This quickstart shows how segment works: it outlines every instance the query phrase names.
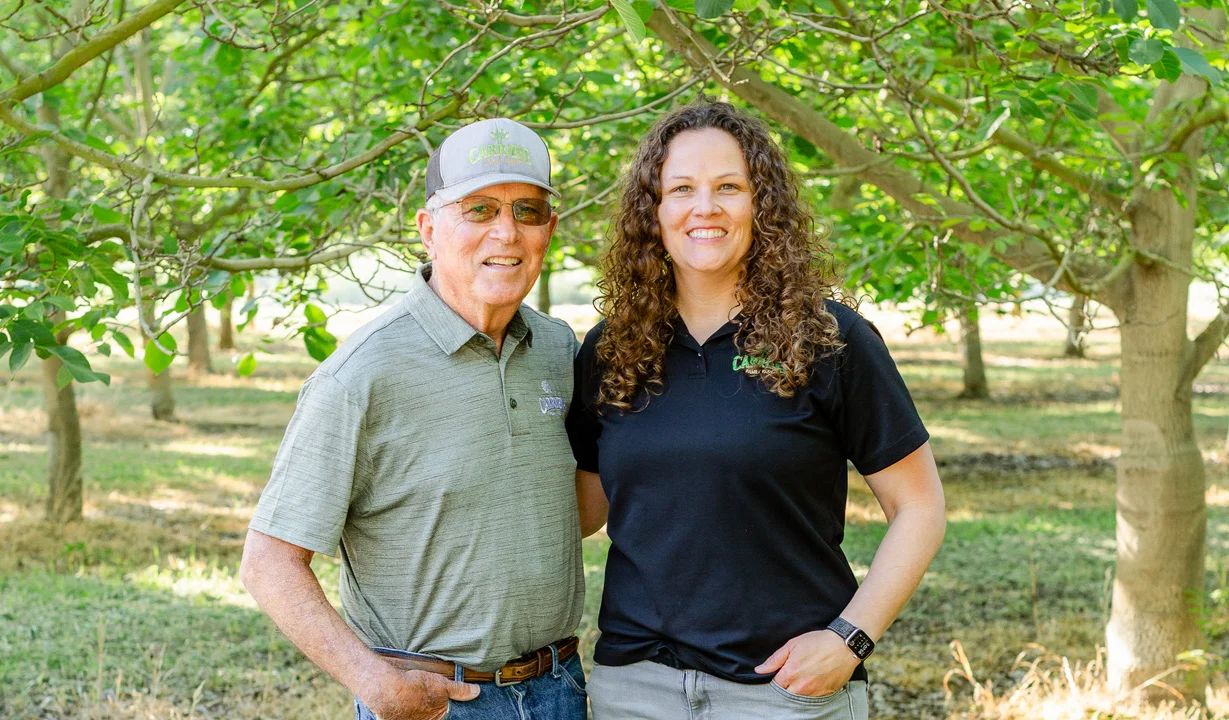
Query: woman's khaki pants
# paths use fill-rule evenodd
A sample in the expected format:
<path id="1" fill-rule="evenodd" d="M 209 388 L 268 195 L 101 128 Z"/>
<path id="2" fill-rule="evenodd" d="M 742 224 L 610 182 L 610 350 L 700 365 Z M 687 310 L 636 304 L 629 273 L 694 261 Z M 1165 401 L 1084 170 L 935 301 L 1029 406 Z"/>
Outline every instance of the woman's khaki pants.
<path id="1" fill-rule="evenodd" d="M 775 683 L 749 684 L 731 682 L 697 670 L 681 670 L 650 661 L 644 661 L 625 666 L 595 665 L 587 685 L 594 720 L 868 720 L 867 684 L 863 681 L 852 681 L 832 695 L 817 698 L 792 694 Z"/>

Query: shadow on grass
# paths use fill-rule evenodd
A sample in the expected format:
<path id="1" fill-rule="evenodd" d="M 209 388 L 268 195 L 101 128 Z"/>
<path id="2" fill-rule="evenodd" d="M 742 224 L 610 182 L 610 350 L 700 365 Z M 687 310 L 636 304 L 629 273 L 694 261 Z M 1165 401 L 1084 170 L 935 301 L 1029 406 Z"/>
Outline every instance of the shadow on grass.
<path id="1" fill-rule="evenodd" d="M 83 449 L 83 481 L 89 501 L 101 501 L 112 493 L 149 494 L 161 489 L 183 490 L 210 498 L 228 497 L 252 504 L 267 479 L 277 440 L 265 433 L 245 438 L 227 437 L 203 445 L 200 437 L 188 437 L 153 446 L 140 442 L 87 442 Z M 27 506 L 39 506 L 46 492 L 46 449 L 41 445 L 11 444 L 7 446 L 0 445 L 0 461 L 5 469 L 0 475 L 0 497 Z"/>
<path id="2" fill-rule="evenodd" d="M 156 572 L 120 574 L 101 566 L 84 575 L 65 575 L 36 571 L 0 576 L 0 594 L 5 600 L 0 623 L 0 685 L 0 718 L 59 718 L 82 715 L 91 707 L 157 702 L 186 716 L 193 705 L 199 716 L 289 718 L 283 711 L 291 699 L 318 695 L 319 717 L 344 717 L 346 693 L 301 656 L 258 610 L 221 601 L 205 588 L 175 585 L 159 589 Z M 233 573 L 220 568 L 214 586 L 234 582 Z"/>

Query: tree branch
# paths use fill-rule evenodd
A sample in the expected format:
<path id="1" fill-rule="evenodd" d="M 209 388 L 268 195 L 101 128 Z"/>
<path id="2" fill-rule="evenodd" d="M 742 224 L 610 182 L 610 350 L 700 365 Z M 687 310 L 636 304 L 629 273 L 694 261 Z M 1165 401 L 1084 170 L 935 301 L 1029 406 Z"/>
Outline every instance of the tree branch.
<path id="1" fill-rule="evenodd" d="M 584 127 L 626 118 L 644 113 L 659 105 L 669 102 L 701 81 L 702 76 L 696 76 L 668 94 L 641 106 L 628 110 L 574 121 L 558 122 L 532 122 L 522 121 L 521 124 L 534 129 L 566 129 Z"/>
<path id="2" fill-rule="evenodd" d="M 534 15 L 530 16 L 520 15 L 499 11 L 487 6 L 480 0 L 471 0 L 472 9 L 465 8 L 450 4 L 444 0 L 438 0 L 441 6 L 453 12 L 469 12 L 475 14 L 481 14 L 490 19 L 492 15 L 496 15 L 496 21 L 519 27 L 554 26 L 567 21 L 582 19 L 585 23 L 599 18 L 609 11 L 610 7 L 603 2 L 601 6 L 595 9 L 576 16 L 562 15 Z"/>
<path id="3" fill-rule="evenodd" d="M 6 108 L 57 85 L 66 79 L 81 66 L 115 46 L 170 12 L 187 0 L 156 0 L 149 5 L 86 42 L 70 50 L 50 67 L 17 83 L 14 87 L 0 95 L 0 107 Z"/>
<path id="4" fill-rule="evenodd" d="M 133 177 L 145 177 L 151 175 L 161 184 L 176 187 L 211 188 L 245 188 L 266 192 L 275 192 L 301 189 L 340 175 L 377 159 L 393 147 L 415 136 L 411 130 L 398 130 L 365 152 L 347 160 L 300 176 L 271 181 L 258 178 L 241 176 L 202 176 L 172 172 L 147 166 L 97 149 L 70 139 L 59 132 L 35 125 L 17 116 L 0 103 L 0 120 L 27 136 L 44 135 L 67 153 Z M 424 131 L 438 121 L 455 113 L 465 100 L 465 95 L 460 95 L 416 123 L 415 128 Z"/>
<path id="5" fill-rule="evenodd" d="M 858 178 L 877 187 L 907 210 L 931 221 L 937 209 L 946 217 L 962 221 L 950 229 L 960 239 L 976 245 L 993 247 L 998 240 L 1009 240 L 1005 248 L 994 252 L 1003 263 L 1047 283 L 1060 268 L 1060 261 L 1043 242 L 1032 237 L 1011 236 L 995 228 L 973 229 L 968 221 L 982 216 L 972 205 L 955 200 L 927 186 L 892 162 L 885 162 L 882 156 L 864 147 L 857 138 L 846 132 L 817 111 L 742 66 L 726 74 L 718 73 L 721 84 L 740 97 L 828 154 L 838 167 L 861 167 Z M 647 25 L 669 46 L 682 54 L 694 68 L 705 69 L 712 66 L 716 52 L 714 47 L 681 24 L 676 25 L 662 10 L 654 11 Z M 1082 257 L 1075 265 L 1081 276 L 1102 276 L 1109 266 Z M 1073 289 L 1065 283 L 1058 283 L 1059 288 L 1068 291 Z"/>
<path id="6" fill-rule="evenodd" d="M 1184 144 L 1191 135 L 1205 127 L 1229 121 L 1229 105 L 1216 109 L 1209 110 L 1191 117 L 1184 125 L 1180 127 L 1168 144 L 1166 150 L 1168 152 L 1181 152 Z"/>
<path id="7" fill-rule="evenodd" d="M 1047 155 L 1022 136 L 1004 127 L 1000 126 L 989 140 L 1022 154 L 1031 165 L 1062 180 L 1072 187 L 1085 193 L 1096 203 L 1120 218 L 1125 218 L 1124 199 L 1107 190 L 1105 186 L 1095 178 L 1084 174 Z M 920 97 L 959 116 L 967 109 L 960 101 L 922 84 L 909 88 Z"/>
<path id="8" fill-rule="evenodd" d="M 4 67 L 19 81 L 30 73 L 28 70 L 15 60 L 9 57 L 0 48 L 0 66 Z"/>
<path id="9" fill-rule="evenodd" d="M 1193 345 L 1193 353 L 1189 370 L 1187 374 L 1191 382 L 1197 377 L 1203 368 L 1215 355 L 1217 351 L 1229 336 L 1229 302 L 1220 308 L 1219 313 L 1196 338 Z"/>

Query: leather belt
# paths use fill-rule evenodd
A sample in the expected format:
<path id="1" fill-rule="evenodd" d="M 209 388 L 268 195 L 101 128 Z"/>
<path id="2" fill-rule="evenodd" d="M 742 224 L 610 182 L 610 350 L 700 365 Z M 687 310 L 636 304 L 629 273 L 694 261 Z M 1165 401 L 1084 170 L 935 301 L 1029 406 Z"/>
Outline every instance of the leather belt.
<path id="1" fill-rule="evenodd" d="M 536 678 L 552 670 L 552 653 L 549 645 L 514 659 L 492 673 L 463 668 L 463 681 L 468 682 L 493 682 L 500 687 L 519 683 Z M 422 671 L 443 675 L 451 679 L 455 678 L 456 666 L 453 662 L 421 655 L 374 647 L 375 652 L 399 669 Z M 558 660 L 562 662 L 577 652 L 580 640 L 575 636 L 556 642 Z"/>

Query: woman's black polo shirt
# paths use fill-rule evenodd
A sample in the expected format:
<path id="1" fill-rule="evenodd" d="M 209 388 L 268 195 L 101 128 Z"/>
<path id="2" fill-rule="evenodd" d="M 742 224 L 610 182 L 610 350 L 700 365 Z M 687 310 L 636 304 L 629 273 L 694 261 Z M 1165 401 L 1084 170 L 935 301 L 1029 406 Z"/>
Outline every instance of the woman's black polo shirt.
<path id="1" fill-rule="evenodd" d="M 664 390 L 638 412 L 594 411 L 601 371 L 594 350 L 605 323 L 590 331 L 576 360 L 576 389 L 566 423 L 579 469 L 599 473 L 610 505 L 607 528 L 611 541 L 594 660 L 605 665 L 623 665 L 647 659 L 666 648 L 688 665 L 737 682 L 767 682 L 753 670 L 791 637 L 823 628 L 846 607 L 858 585 L 841 547 L 847 491 L 847 459 L 864 475 L 882 471 L 920 447 L 929 437 L 884 343 L 875 328 L 848 307 L 829 300 L 827 309 L 836 317 L 845 347 L 841 352 L 815 361 L 808 385 L 786 399 L 771 393 L 745 369 L 756 361 L 742 356 L 734 344 L 737 323 L 726 324 L 701 346 L 678 322 L 663 368 Z M 866 679 L 860 665 L 854 679 Z"/>

